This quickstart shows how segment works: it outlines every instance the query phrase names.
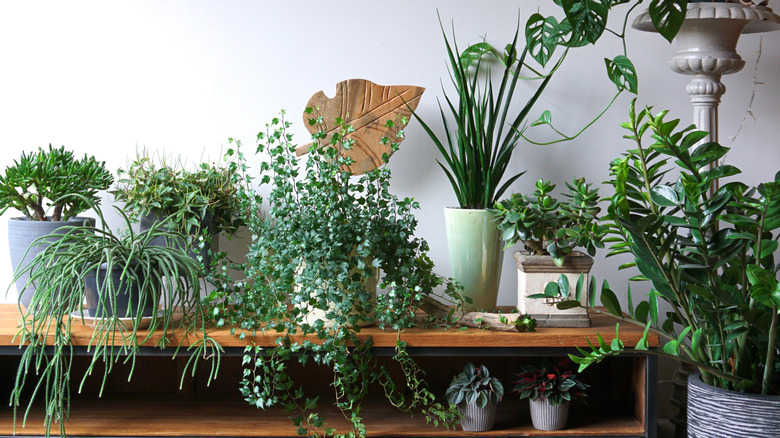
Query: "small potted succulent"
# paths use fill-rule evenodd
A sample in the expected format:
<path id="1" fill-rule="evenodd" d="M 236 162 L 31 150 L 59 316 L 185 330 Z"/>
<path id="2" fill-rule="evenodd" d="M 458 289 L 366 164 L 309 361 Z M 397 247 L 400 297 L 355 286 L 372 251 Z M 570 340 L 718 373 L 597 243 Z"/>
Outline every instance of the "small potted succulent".
<path id="1" fill-rule="evenodd" d="M 585 389 L 590 386 L 579 380 L 577 373 L 570 369 L 572 362 L 567 358 L 557 364 L 553 364 L 550 360 L 544 362 L 541 366 L 527 365 L 521 366 L 521 372 L 515 375 L 513 392 L 519 395 L 521 399 L 528 398 L 530 402 L 530 409 L 532 421 L 534 428 L 547 431 L 560 430 L 565 427 L 568 415 L 569 402 L 586 396 Z"/>
<path id="2" fill-rule="evenodd" d="M 504 389 L 500 380 L 495 377 L 491 377 L 488 370 L 484 365 L 476 366 L 471 363 L 467 363 L 462 372 L 454 376 L 445 394 L 448 402 L 452 405 L 456 406 L 462 417 L 461 426 L 464 431 L 476 432 L 492 430 L 495 422 L 496 407 L 504 395 Z"/>
<path id="3" fill-rule="evenodd" d="M 81 226 L 94 221 L 77 215 L 89 209 L 90 204 L 99 202 L 97 193 L 108 188 L 113 183 L 113 176 L 105 167 L 105 163 L 96 160 L 94 156 L 84 156 L 81 160 L 63 146 L 56 148 L 49 145 L 48 149 L 41 148 L 31 153 L 22 152 L 22 156 L 0 174 L 0 215 L 10 209 L 18 210 L 23 216 L 10 219 L 8 223 L 8 239 L 12 266 L 15 273 L 47 246 L 47 242 L 39 237 L 61 232 L 64 226 Z M 21 305 L 27 309 L 35 289 L 26 275 L 17 275 L 16 284 Z"/>
<path id="4" fill-rule="evenodd" d="M 155 160 L 144 151 L 138 154 L 135 160 L 129 164 L 127 170 L 118 170 L 118 186 L 112 191 L 117 201 L 125 203 L 125 208 L 134 219 L 140 222 L 141 230 L 149 229 L 156 222 L 165 222 L 169 228 L 186 236 L 186 241 L 175 244 L 186 248 L 195 259 L 201 261 L 206 268 L 210 267 L 209 248 L 216 248 L 216 234 L 223 233 L 232 238 L 242 224 L 238 214 L 239 203 L 236 197 L 241 180 L 234 161 L 217 164 L 202 163 L 192 170 L 186 169 L 181 163 L 164 159 Z M 153 244 L 164 245 L 164 241 L 157 241 Z"/>
<path id="5" fill-rule="evenodd" d="M 518 270 L 518 310 L 538 320 L 540 327 L 576 327 L 589 326 L 588 312 L 581 308 L 564 310 L 555 308 L 556 301 L 570 297 L 547 296 L 543 299 L 533 298 L 545 292 L 549 285 L 557 286 L 562 273 L 566 281 L 588 285 L 587 279 L 596 249 L 601 247 L 608 228 L 598 224 L 598 215 L 600 211 L 598 191 L 581 178 L 566 184 L 568 189 L 565 201 L 560 201 L 551 195 L 556 185 L 540 179 L 532 196 L 517 193 L 496 203 L 494 211 L 506 249 L 519 242 L 524 244 L 525 252 L 516 251 L 514 256 Z M 573 250 L 578 247 L 584 248 L 588 255 Z M 582 303 L 586 304 L 587 292 L 581 296 Z"/>

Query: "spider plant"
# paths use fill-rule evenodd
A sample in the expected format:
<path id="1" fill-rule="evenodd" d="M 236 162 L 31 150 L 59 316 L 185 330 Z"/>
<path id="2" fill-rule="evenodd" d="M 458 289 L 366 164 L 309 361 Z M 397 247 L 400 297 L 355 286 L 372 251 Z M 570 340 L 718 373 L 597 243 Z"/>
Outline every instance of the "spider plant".
<path id="1" fill-rule="evenodd" d="M 216 357 L 212 364 L 209 380 L 215 375 L 219 365 L 220 346 L 205 333 L 204 317 L 200 302 L 199 265 L 180 248 L 148 245 L 153 238 L 182 238 L 179 234 L 158 226 L 140 233 L 131 231 L 129 217 L 116 208 L 128 230 L 119 236 L 107 227 L 101 210 L 94 203 L 92 207 L 102 223 L 100 227 L 69 227 L 61 233 L 42 236 L 50 243 L 15 275 L 29 274 L 29 282 L 37 285 L 29 311 L 23 311 L 21 328 L 17 337 L 20 346 L 26 346 L 19 365 L 11 400 L 16 421 L 18 408 L 24 405 L 23 426 L 37 398 L 43 398 L 45 431 L 48 438 L 53 422 L 59 423 L 60 435 L 65 437 L 65 427 L 70 408 L 71 391 L 76 388 L 80 392 L 87 378 L 99 363 L 104 365 L 100 393 L 104 389 L 108 375 L 119 360 L 131 364 L 129 380 L 140 346 L 165 348 L 172 342 L 174 334 L 178 337 L 198 331 L 201 339 L 188 348 L 195 351 L 186 367 L 194 372 L 200 354 L 213 353 Z M 74 346 L 70 333 L 88 317 L 93 317 L 95 328 L 87 344 L 87 351 L 91 353 L 91 360 L 77 387 L 70 382 L 80 380 L 72 375 Z M 97 313 L 90 315 L 84 305 L 86 281 L 96 276 L 99 295 L 96 303 Z M 100 269 L 117 273 L 119 282 L 100 281 Z M 118 302 L 123 299 L 129 299 L 129 313 L 120 311 Z M 148 318 L 133 309 L 155 309 Z M 28 386 L 32 386 L 29 400 L 25 400 Z M 138 292 L 135 296 L 126 297 L 130 289 Z M 142 330 L 141 323 L 149 326 Z"/>

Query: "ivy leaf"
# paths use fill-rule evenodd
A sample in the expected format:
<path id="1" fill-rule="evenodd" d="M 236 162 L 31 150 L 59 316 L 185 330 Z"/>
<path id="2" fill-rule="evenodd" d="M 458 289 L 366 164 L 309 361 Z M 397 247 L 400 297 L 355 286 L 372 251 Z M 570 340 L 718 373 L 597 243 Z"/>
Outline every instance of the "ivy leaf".
<path id="1" fill-rule="evenodd" d="M 561 5 L 565 12 L 567 18 L 571 24 L 573 33 L 581 36 L 581 38 L 591 44 L 596 42 L 606 28 L 608 13 L 608 8 L 603 1 L 596 0 L 561 0 Z"/>
<path id="2" fill-rule="evenodd" d="M 484 55 L 492 54 L 499 58 L 500 57 L 493 46 L 486 42 L 480 42 L 472 45 L 466 48 L 460 55 L 460 60 L 464 67 L 464 69 L 476 64 Z"/>
<path id="3" fill-rule="evenodd" d="M 605 57 L 605 61 L 608 75 L 610 79 L 616 86 L 618 91 L 627 90 L 636 95 L 638 91 L 638 81 L 636 71 L 634 66 L 630 59 L 622 55 L 620 55 L 611 60 Z"/>
<path id="4" fill-rule="evenodd" d="M 686 15 L 688 0 L 651 0 L 649 7 L 649 13 L 652 23 L 662 36 L 671 43 L 681 27 Z"/>
<path id="5" fill-rule="evenodd" d="M 552 56 L 558 44 L 560 37 L 557 29 L 559 24 L 555 18 L 551 16 L 546 18 L 538 13 L 534 13 L 528 20 L 526 26 L 526 40 L 529 54 L 541 65 L 545 66 Z"/>

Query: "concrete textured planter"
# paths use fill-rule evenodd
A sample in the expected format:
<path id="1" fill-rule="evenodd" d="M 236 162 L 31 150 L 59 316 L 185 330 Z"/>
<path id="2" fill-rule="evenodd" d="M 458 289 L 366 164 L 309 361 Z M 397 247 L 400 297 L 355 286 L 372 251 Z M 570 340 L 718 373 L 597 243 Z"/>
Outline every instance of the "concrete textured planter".
<path id="1" fill-rule="evenodd" d="M 496 407 L 489 403 L 483 408 L 478 407 L 475 403 L 466 404 L 462 403 L 457 406 L 458 411 L 463 417 L 461 420 L 461 426 L 464 431 L 471 432 L 479 432 L 492 430 L 495 423 L 496 411 Z"/>
<path id="2" fill-rule="evenodd" d="M 564 257 L 564 261 L 562 266 L 555 265 L 551 256 L 537 255 L 532 255 L 518 251 L 513 254 L 518 270 L 518 301 L 517 308 L 520 313 L 527 314 L 538 320 L 538 327 L 590 327 L 590 322 L 587 309 L 578 308 L 559 310 L 556 306 L 558 299 L 549 299 L 527 298 L 531 295 L 543 293 L 547 284 L 551 282 L 556 283 L 562 273 L 567 277 L 571 286 L 570 299 L 574 299 L 574 290 L 580 275 L 584 275 L 584 284 L 587 289 L 589 282 L 589 273 L 594 260 L 587 255 L 577 252 Z M 588 298 L 588 292 L 584 291 L 581 298 L 581 304 L 586 305 Z"/>
<path id="3" fill-rule="evenodd" d="M 538 430 L 549 431 L 561 430 L 565 428 L 567 420 L 569 408 L 569 402 L 565 401 L 559 405 L 551 405 L 546 398 L 539 397 L 535 400 L 530 400 L 530 410 L 533 427 Z"/>
<path id="4" fill-rule="evenodd" d="M 780 437 L 780 396 L 767 396 L 743 393 L 716 388 L 701 381 L 700 374 L 696 373 L 690 376 L 688 380 L 688 397 L 687 430 L 689 438 L 734 437 L 767 438 L 775 438 Z"/>

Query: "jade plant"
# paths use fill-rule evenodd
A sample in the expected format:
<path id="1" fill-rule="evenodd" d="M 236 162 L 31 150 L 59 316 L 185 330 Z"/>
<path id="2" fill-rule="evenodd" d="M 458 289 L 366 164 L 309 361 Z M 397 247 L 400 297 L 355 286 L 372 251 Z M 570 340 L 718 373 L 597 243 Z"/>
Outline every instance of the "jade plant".
<path id="1" fill-rule="evenodd" d="M 28 153 L 23 152 L 21 156 L 0 175 L 0 215 L 9 209 L 19 210 L 28 220 L 41 221 L 65 221 L 87 210 L 91 205 L 99 201 L 97 194 L 100 190 L 105 190 L 113 183 L 113 176 L 105 167 L 105 163 L 96 160 L 94 156 L 85 156 L 81 159 L 76 158 L 73 153 L 63 147 L 53 148 L 50 144 L 48 149 L 40 148 L 36 151 Z"/>
<path id="2" fill-rule="evenodd" d="M 714 142 L 699 144 L 708 134 L 689 126 L 679 129 L 679 119 L 667 120 L 667 110 L 654 113 L 650 107 L 637 112 L 632 102 L 625 128 L 634 146 L 610 165 L 611 183 L 616 189 L 609 206 L 610 240 L 613 244 L 611 255 L 630 254 L 634 261 L 622 266 L 639 270 L 633 280 L 649 282 L 650 289 L 646 299 L 637 302 L 629 287 L 626 314 L 607 282 L 601 290 L 601 300 L 608 312 L 625 321 L 645 326 L 645 335 L 634 349 L 647 350 L 647 336 L 652 333 L 668 340 L 660 353 L 699 367 L 703 382 L 719 388 L 769 394 L 780 394 L 780 369 L 776 356 L 779 348 L 780 266 L 774 257 L 780 238 L 780 171 L 769 181 L 752 188 L 735 177 L 741 173 L 735 166 L 719 163 L 729 149 Z M 627 349 L 617 338 L 612 344 L 602 344 L 572 357 L 584 368 Z M 668 305 L 668 313 L 659 312 L 664 302 Z M 562 302 L 559 306 L 580 305 L 572 302 Z"/>
<path id="3" fill-rule="evenodd" d="M 423 379 L 422 371 L 405 351 L 405 344 L 399 340 L 394 358 L 401 367 L 408 393 L 401 392 L 386 369 L 375 362 L 371 340 L 358 337 L 362 325 L 374 322 L 382 328 L 399 331 L 416 324 L 415 308 L 425 296 L 442 293 L 454 299 L 459 298 L 454 285 L 434 274 L 427 243 L 413 234 L 418 223 L 412 213 L 419 206 L 411 198 L 400 199 L 390 192 L 390 171 L 385 165 L 356 177 L 347 170 L 353 160 L 344 154 L 353 146 L 352 127 L 336 119 L 334 133 L 328 137 L 326 122 L 312 109 L 307 109 L 311 124 L 321 127 L 305 159 L 297 157 L 289 123 L 283 116 L 274 119 L 258 137 L 257 152 L 267 157 L 260 165 L 259 187 L 268 186 L 266 201 L 253 189 L 242 189 L 239 197 L 245 205 L 245 221 L 253 237 L 244 270 L 245 280 L 237 283 L 224 276 L 209 297 L 216 326 L 234 326 L 238 337 L 247 337 L 256 332 L 279 335 L 276 347 L 269 349 L 247 347 L 241 391 L 247 402 L 261 409 L 279 405 L 290 410 L 299 435 L 335 434 L 317 408 L 320 402 L 286 372 L 290 363 L 326 366 L 333 370 L 333 402 L 352 425 L 351 436 L 362 436 L 366 433 L 360 406 L 371 382 L 378 383 L 392 404 L 405 411 L 421 411 L 434 423 L 453 424 L 457 414 L 436 402 Z M 388 125 L 401 135 L 405 120 Z M 394 150 L 398 146 L 389 138 L 384 139 Z M 239 141 L 234 154 L 242 158 Z M 308 335 L 310 340 L 300 341 L 299 334 Z M 374 283 L 383 292 L 375 295 Z"/>
<path id="4" fill-rule="evenodd" d="M 593 189 L 583 178 L 573 180 L 571 184 L 566 183 L 569 192 L 563 195 L 568 199 L 560 201 L 551 195 L 556 186 L 547 181 L 541 179 L 537 181 L 533 196 L 516 193 L 510 197 L 496 203 L 493 211 L 506 249 L 519 242 L 523 243 L 525 250 L 534 255 L 551 255 L 555 260 L 556 264 L 560 265 L 564 257 L 577 247 L 584 247 L 589 255 L 593 256 L 598 248 L 603 248 L 603 239 L 608 231 L 607 227 L 598 223 L 600 211 L 598 189 Z"/>
<path id="5" fill-rule="evenodd" d="M 128 230 L 120 235 L 108 228 L 100 208 L 91 204 L 103 226 L 67 226 L 61 233 L 42 236 L 50 243 L 15 275 L 29 274 L 29 281 L 37 284 L 29 310 L 23 314 L 22 324 L 16 339 L 20 346 L 25 346 L 16 375 L 15 386 L 11 395 L 15 424 L 21 408 L 25 423 L 32 407 L 40 401 L 43 405 L 45 433 L 48 438 L 54 423 L 59 424 L 59 436 L 66 436 L 66 423 L 70 410 L 71 391 L 82 386 L 93 370 L 102 375 L 101 394 L 115 363 L 131 363 L 129 379 L 141 347 L 182 348 L 179 340 L 189 333 L 197 333 L 198 338 L 188 349 L 193 352 L 187 367 L 194 372 L 200 357 L 214 354 L 208 381 L 214 377 L 218 367 L 221 348 L 205 331 L 206 318 L 200 300 L 199 265 L 179 248 L 148 245 L 153 238 L 177 238 L 178 233 L 156 226 L 139 234 L 131 231 L 129 218 L 120 210 L 116 209 Z M 94 328 L 88 342 L 89 364 L 83 376 L 74 376 L 72 331 L 88 319 Z M 122 301 L 129 301 L 123 309 Z M 94 294 L 84 294 L 91 289 Z"/>

